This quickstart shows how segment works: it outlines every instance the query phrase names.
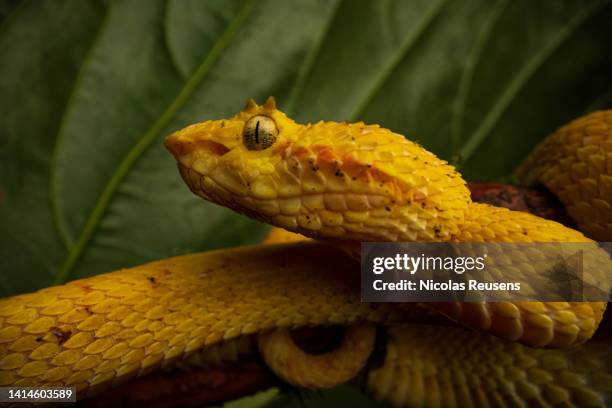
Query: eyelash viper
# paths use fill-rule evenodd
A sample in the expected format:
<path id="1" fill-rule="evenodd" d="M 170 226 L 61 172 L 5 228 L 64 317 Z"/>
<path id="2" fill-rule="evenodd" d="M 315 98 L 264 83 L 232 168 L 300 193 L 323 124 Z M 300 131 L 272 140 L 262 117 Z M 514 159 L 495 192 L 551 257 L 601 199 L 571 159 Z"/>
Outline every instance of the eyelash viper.
<path id="1" fill-rule="evenodd" d="M 398 325 L 426 312 L 414 305 L 361 304 L 355 295 L 358 284 L 355 266 L 325 246 L 312 242 L 217 251 L 180 257 L 85 279 L 0 301 L 0 385 L 76 385 L 81 396 L 90 395 L 208 347 L 255 334 L 261 354 L 274 371 L 291 383 L 311 387 L 325 387 L 349 380 L 364 366 L 374 345 L 374 324 L 387 324 L 387 351 L 382 365 L 369 371 L 368 386 L 373 394 L 396 405 L 421 405 L 514 402 L 609 404 L 612 381 L 610 348 L 593 341 L 567 351 L 534 349 L 521 345 L 563 347 L 582 343 L 593 335 L 605 310 L 606 303 L 494 303 L 438 304 L 433 306 L 452 319 L 512 342 L 451 327 Z M 270 98 L 262 107 L 250 101 L 242 112 L 231 118 L 194 124 L 171 135 L 165 143 L 177 160 L 181 174 L 193 192 L 206 199 L 268 223 L 337 246 L 355 255 L 360 241 L 446 241 L 591 242 L 581 233 L 536 216 L 472 202 L 464 181 L 452 166 L 400 135 L 375 125 L 322 122 L 303 126 L 289 119 Z M 607 187 L 611 172 L 607 165 L 612 114 L 597 113 L 560 130 L 537 148 L 518 173 L 523 180 L 543 183 L 559 194 L 584 230 L 600 240 L 610 238 L 608 218 L 594 217 L 584 207 L 585 201 L 600 209 L 610 202 Z M 330 353 L 312 356 L 297 348 L 286 329 L 315 325 L 350 324 L 342 346 Z M 576 178 L 574 188 L 562 190 L 568 178 L 588 176 L 588 184 Z M 569 139 L 576 145 L 575 153 L 564 147 Z M 243 142 L 243 133 L 248 130 L 250 150 Z M 285 233 L 275 232 L 276 239 L 289 240 Z M 559 165 L 551 176 L 546 165 Z M 590 193 L 575 193 L 584 186 Z"/>

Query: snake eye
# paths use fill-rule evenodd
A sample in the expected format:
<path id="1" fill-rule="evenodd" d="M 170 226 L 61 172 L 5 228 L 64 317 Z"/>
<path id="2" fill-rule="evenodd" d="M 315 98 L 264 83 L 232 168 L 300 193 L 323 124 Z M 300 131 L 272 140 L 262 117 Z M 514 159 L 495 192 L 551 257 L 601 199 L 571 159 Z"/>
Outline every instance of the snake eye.
<path id="1" fill-rule="evenodd" d="M 261 115 L 256 115 L 249 119 L 245 124 L 243 132 L 243 142 L 248 150 L 263 150 L 271 146 L 275 141 L 278 133 L 278 129 L 274 120 L 267 116 Z"/>

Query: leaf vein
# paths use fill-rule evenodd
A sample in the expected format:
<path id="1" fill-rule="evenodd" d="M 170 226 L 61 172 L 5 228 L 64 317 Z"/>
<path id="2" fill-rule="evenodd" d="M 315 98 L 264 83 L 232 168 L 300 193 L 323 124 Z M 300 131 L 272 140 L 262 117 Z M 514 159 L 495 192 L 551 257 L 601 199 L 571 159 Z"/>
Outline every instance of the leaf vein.
<path id="1" fill-rule="evenodd" d="M 59 164 L 59 152 L 65 138 L 65 128 L 67 125 L 67 119 L 75 103 L 77 91 L 80 87 L 81 83 L 84 79 L 84 74 L 91 63 L 94 52 L 106 28 L 110 13 L 109 9 L 107 8 L 96 35 L 88 49 L 74 82 L 61 118 L 51 156 L 49 167 L 49 202 L 51 209 L 53 224 L 65 248 L 69 250 L 74 244 L 74 238 L 69 231 L 65 219 L 61 210 L 57 171 Z"/>
<path id="2" fill-rule="evenodd" d="M 577 29 L 598 11 L 605 3 L 601 2 L 593 5 L 580 12 L 561 29 L 557 36 L 531 58 L 527 62 L 501 94 L 497 101 L 489 111 L 480 125 L 468 139 L 463 147 L 459 150 L 459 160 L 463 166 L 477 149 L 486 139 L 494 127 L 523 88 L 532 77 L 538 70 L 554 53 L 561 45 L 575 33 Z"/>
<path id="3" fill-rule="evenodd" d="M 467 100 L 473 84 L 473 77 L 475 70 L 482 56 L 485 46 L 488 42 L 495 26 L 508 3 L 508 0 L 499 0 L 496 4 L 479 33 L 472 51 L 468 56 L 464 69 L 461 76 L 457 94 L 453 106 L 453 115 L 451 121 L 451 130 L 453 149 L 458 145 L 460 138 Z"/>
<path id="4" fill-rule="evenodd" d="M 291 116 L 297 102 L 303 91 L 304 86 L 320 52 L 321 48 L 327 37 L 331 28 L 331 24 L 335 18 L 343 0 L 337 1 L 323 25 L 323 28 L 306 57 L 301 69 L 300 69 L 291 89 L 285 111 L 290 116 Z"/>
<path id="5" fill-rule="evenodd" d="M 415 30 L 411 31 L 405 42 L 400 47 L 397 53 L 391 59 L 381 72 L 380 76 L 374 81 L 373 85 L 364 98 L 349 117 L 349 121 L 356 121 L 364 112 L 374 98 L 378 93 L 401 62 L 413 47 L 421 36 L 441 12 L 446 4 L 448 4 L 448 0 L 439 0 L 432 8 L 427 11 L 423 17 L 418 23 Z"/>
<path id="6" fill-rule="evenodd" d="M 155 123 L 146 131 L 121 162 L 108 181 L 75 244 L 71 249 L 67 258 L 56 274 L 54 280 L 55 284 L 61 284 L 67 280 L 92 236 L 119 186 L 137 160 L 146 150 L 161 131 L 167 126 L 178 111 L 191 96 L 197 86 L 208 73 L 223 51 L 229 44 L 238 30 L 246 20 L 252 11 L 255 0 L 244 0 L 238 13 L 234 18 L 195 71 L 190 77 L 174 99 Z"/>
<path id="7" fill-rule="evenodd" d="M 185 81 L 188 77 L 189 73 L 187 72 L 181 67 L 177 57 L 171 44 L 169 36 L 169 21 L 170 11 L 169 13 L 170 4 L 169 0 L 165 0 L 164 11 L 164 16 L 162 25 L 163 27 L 163 43 L 166 51 L 168 55 L 173 67 L 178 75 Z"/>

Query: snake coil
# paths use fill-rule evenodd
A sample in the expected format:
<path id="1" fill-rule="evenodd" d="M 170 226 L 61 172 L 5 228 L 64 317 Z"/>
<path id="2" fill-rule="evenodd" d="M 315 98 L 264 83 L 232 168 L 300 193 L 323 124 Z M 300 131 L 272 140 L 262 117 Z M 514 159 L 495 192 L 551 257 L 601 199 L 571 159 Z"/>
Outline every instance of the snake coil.
<path id="1" fill-rule="evenodd" d="M 362 304 L 357 297 L 359 281 L 353 264 L 341 259 L 330 246 L 336 246 L 355 256 L 362 241 L 593 242 L 582 233 L 534 215 L 473 202 L 464 180 L 452 166 L 400 135 L 373 124 L 325 122 L 303 125 L 290 120 L 270 99 L 261 107 L 252 101 L 233 118 L 198 123 L 176 132 L 165 141 L 190 189 L 200 197 L 299 235 L 273 230 L 271 241 L 294 241 L 312 237 L 324 243 L 300 242 L 223 250 L 168 259 L 0 300 L 0 386 L 76 386 L 80 397 L 94 394 L 205 350 L 205 354 L 255 335 L 262 357 L 276 373 L 291 383 L 308 387 L 328 387 L 351 379 L 364 366 L 375 340 L 374 324 L 385 325 L 388 339 L 383 364 L 367 373 L 368 388 L 374 395 L 397 406 L 557 405 L 602 406 L 612 403 L 612 348 L 609 340 L 590 340 L 602 318 L 607 303 L 523 302 L 429 304 L 453 320 L 483 332 L 475 335 L 459 327 L 409 324 L 416 318 L 429 320 L 430 312 L 416 305 Z M 560 198 L 581 229 L 593 239 L 610 240 L 612 231 L 612 111 L 594 113 L 569 124 L 542 142 L 517 173 L 525 183 L 542 183 Z M 340 347 L 326 354 L 308 354 L 294 343 L 288 329 L 341 324 L 349 327 Z M 234 346 L 234 357 L 252 349 Z"/>

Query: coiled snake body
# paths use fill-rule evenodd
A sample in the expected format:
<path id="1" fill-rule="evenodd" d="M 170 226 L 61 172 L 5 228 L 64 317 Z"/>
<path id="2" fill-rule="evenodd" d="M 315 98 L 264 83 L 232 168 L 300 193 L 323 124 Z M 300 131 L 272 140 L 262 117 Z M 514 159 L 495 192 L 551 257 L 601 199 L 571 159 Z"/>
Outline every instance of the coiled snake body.
<path id="1" fill-rule="evenodd" d="M 589 340 L 597 328 L 606 306 L 605 302 L 577 303 L 512 302 L 432 304 L 428 305 L 457 322 L 494 335 L 472 333 L 460 327 L 408 324 L 413 319 L 431 313 L 415 304 L 360 304 L 355 262 L 324 244 L 302 242 L 250 247 L 183 256 L 85 279 L 0 301 L 0 385 L 75 385 L 81 396 L 90 395 L 201 351 L 255 336 L 262 357 L 279 376 L 296 385 L 314 388 L 335 386 L 356 376 L 369 360 L 376 340 L 375 324 L 384 324 L 386 351 L 379 366 L 369 368 L 366 381 L 372 394 L 397 406 L 498 406 L 553 405 L 604 406 L 612 402 L 612 340 Z M 536 216 L 472 202 L 466 184 L 453 167 L 400 135 L 375 125 L 323 122 L 304 126 L 291 120 L 270 99 L 261 107 L 250 101 L 242 112 L 229 119 L 203 122 L 178 131 L 165 141 L 178 163 L 180 172 L 192 191 L 206 199 L 268 223 L 324 242 L 356 256 L 362 241 L 592 242 L 582 233 Z M 612 112 L 598 112 L 567 126 L 545 141 L 518 172 L 524 181 L 545 183 L 567 206 L 570 213 L 589 236 L 602 240 L 612 236 Z M 286 329 L 337 324 L 348 326 L 340 347 L 326 353 L 313 355 L 300 350 Z M 275 230 L 271 241 L 295 240 L 297 236 Z"/>

